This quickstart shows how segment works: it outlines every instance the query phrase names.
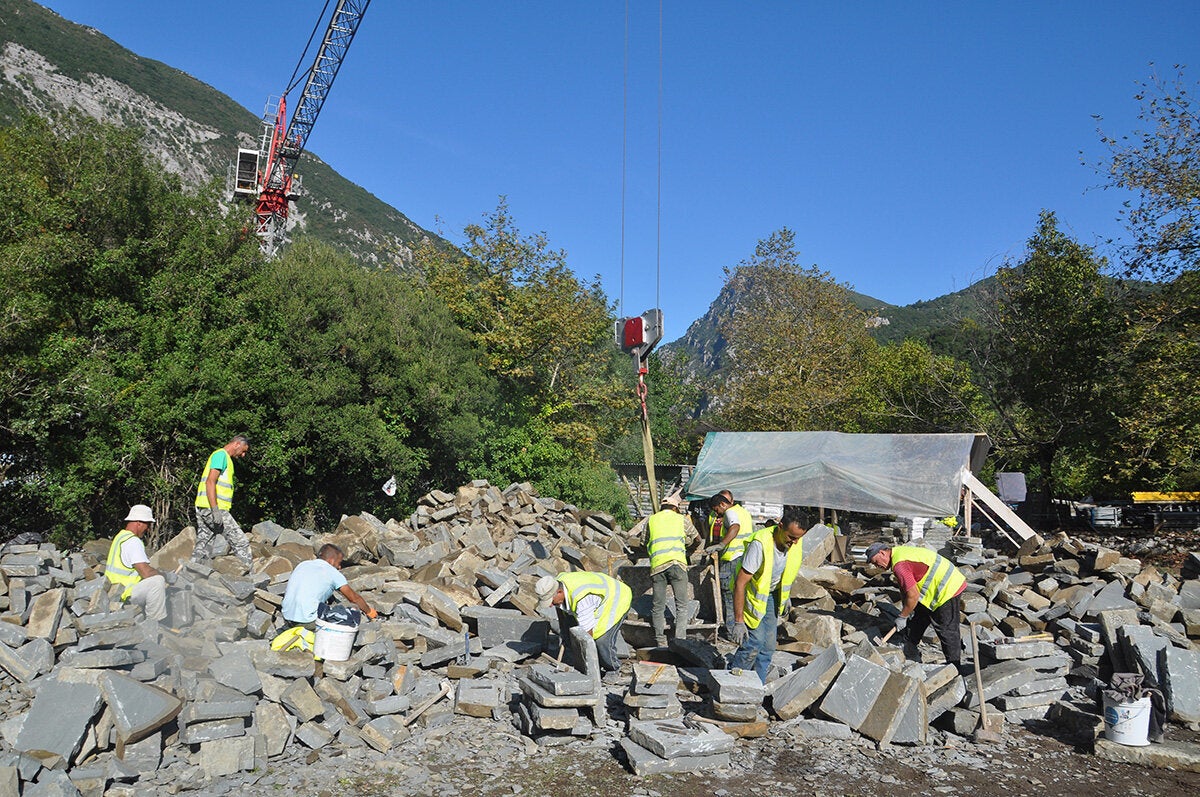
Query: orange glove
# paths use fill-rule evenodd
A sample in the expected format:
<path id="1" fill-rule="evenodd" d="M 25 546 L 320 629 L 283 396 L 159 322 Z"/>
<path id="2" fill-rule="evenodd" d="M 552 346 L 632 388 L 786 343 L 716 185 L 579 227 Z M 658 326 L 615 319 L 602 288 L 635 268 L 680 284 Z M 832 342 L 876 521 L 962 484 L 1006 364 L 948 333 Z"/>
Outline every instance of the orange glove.
<path id="1" fill-rule="evenodd" d="M 378 617 L 378 612 L 374 608 L 368 609 L 367 615 L 368 619 L 373 620 Z"/>

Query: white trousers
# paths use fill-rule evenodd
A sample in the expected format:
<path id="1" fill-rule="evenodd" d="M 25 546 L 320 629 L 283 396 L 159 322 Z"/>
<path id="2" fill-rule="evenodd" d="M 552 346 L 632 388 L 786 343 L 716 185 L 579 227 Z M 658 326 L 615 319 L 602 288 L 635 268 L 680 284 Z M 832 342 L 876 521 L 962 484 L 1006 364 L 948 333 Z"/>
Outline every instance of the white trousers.
<path id="1" fill-rule="evenodd" d="M 160 574 L 140 581 L 133 586 L 129 602 L 141 606 L 147 619 L 154 620 L 161 620 L 166 618 L 166 583 L 164 577 Z"/>

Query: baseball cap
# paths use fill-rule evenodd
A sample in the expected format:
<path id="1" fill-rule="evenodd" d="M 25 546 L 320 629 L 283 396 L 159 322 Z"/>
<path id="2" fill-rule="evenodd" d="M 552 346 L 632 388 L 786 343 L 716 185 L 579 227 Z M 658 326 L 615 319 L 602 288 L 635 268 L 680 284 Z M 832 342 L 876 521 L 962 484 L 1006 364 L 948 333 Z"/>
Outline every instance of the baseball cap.
<path id="1" fill-rule="evenodd" d="M 535 588 L 535 592 L 538 598 L 538 608 L 546 608 L 550 606 L 554 597 L 559 589 L 559 582 L 552 576 L 547 575 L 541 577 L 536 583 Z"/>
<path id="2" fill-rule="evenodd" d="M 875 542 L 868 547 L 866 553 L 866 558 L 869 563 L 879 552 L 889 548 L 889 546 L 882 542 Z"/>

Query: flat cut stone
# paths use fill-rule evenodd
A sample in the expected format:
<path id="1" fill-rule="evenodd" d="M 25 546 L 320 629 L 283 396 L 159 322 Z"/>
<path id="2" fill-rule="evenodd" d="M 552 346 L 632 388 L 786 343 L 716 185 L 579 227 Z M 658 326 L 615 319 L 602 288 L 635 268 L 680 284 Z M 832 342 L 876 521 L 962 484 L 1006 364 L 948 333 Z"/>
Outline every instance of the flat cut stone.
<path id="1" fill-rule="evenodd" d="M 518 678 L 518 684 L 523 694 L 538 704 L 550 708 L 575 707 L 589 707 L 602 704 L 605 697 L 603 693 L 598 692 L 588 695 L 555 695 L 539 686 L 528 678 Z"/>
<path id="2" fill-rule="evenodd" d="M 78 669 L 106 669 L 128 667 L 138 664 L 146 658 L 145 652 L 140 650 L 118 648 L 114 649 L 101 649 L 86 651 L 69 650 L 62 655 L 59 660 L 62 665 Z"/>
<path id="3" fill-rule="evenodd" d="M 244 736 L 246 732 L 246 722 L 240 718 L 228 718 L 224 719 L 193 723 L 182 730 L 179 737 L 180 742 L 187 744 L 201 744 L 215 740 Z"/>
<path id="4" fill-rule="evenodd" d="M 662 758 L 670 759 L 683 756 L 706 756 L 730 752 L 734 746 L 734 737 L 726 734 L 715 726 L 703 725 L 696 727 L 686 724 L 681 720 L 649 721 L 631 721 L 629 725 L 629 739 Z"/>
<path id="5" fill-rule="evenodd" d="M 1096 756 L 1111 761 L 1133 764 L 1146 767 L 1170 769 L 1193 772 L 1200 772 L 1200 745 L 1175 741 L 1165 741 L 1145 746 L 1130 746 L 1100 738 L 1095 740 L 1094 751 Z"/>
<path id="6" fill-rule="evenodd" d="M 490 718 L 494 710 L 501 705 L 501 696 L 500 691 L 495 684 L 487 681 L 459 680 L 457 688 L 454 709 L 455 713 L 473 717 Z"/>
<path id="7" fill-rule="evenodd" d="M 712 706 L 714 718 L 736 722 L 753 722 L 757 717 L 761 703 L 722 703 L 713 699 Z"/>
<path id="8" fill-rule="evenodd" d="M 533 665 L 529 671 L 529 678 L 540 687 L 551 694 L 558 696 L 581 695 L 591 696 L 595 694 L 596 688 L 594 679 L 585 674 L 575 670 L 562 672 L 554 670 L 546 665 Z"/>
<path id="9" fill-rule="evenodd" d="M 86 683 L 59 682 L 38 690 L 13 748 L 18 751 L 45 750 L 59 755 L 69 763 L 80 749 L 91 720 L 100 710 L 102 703 L 101 689 Z"/>
<path id="10" fill-rule="evenodd" d="M 850 727 L 842 723 L 824 720 L 804 718 L 797 720 L 789 726 L 789 732 L 794 736 L 814 738 L 848 739 L 852 738 L 853 731 Z"/>
<path id="11" fill-rule="evenodd" d="M 1009 660 L 983 669 L 981 673 L 985 701 L 989 701 L 1016 688 L 1033 678 L 1034 671 L 1020 660 Z M 974 678 L 969 678 L 967 682 L 968 701 L 965 707 L 976 709 L 979 705 L 979 697 L 976 693 Z"/>
<path id="12" fill-rule="evenodd" d="M 281 696 L 281 704 L 302 723 L 307 723 L 324 714 L 324 706 L 320 698 L 306 680 L 296 680 L 286 688 Z"/>
<path id="13" fill-rule="evenodd" d="M 310 722 L 300 725 L 295 732 L 295 737 L 302 743 L 313 750 L 319 750 L 325 747 L 333 741 L 334 736 L 330 731 L 320 724 L 315 722 Z"/>
<path id="14" fill-rule="evenodd" d="M 852 654 L 821 702 L 819 709 L 825 716 L 844 723 L 853 729 L 858 730 L 869 714 L 872 707 L 887 683 L 890 673 L 889 669 Z"/>
<path id="15" fill-rule="evenodd" d="M 531 702 L 525 704 L 532 722 L 538 729 L 546 731 L 569 731 L 574 728 L 580 717 L 578 710 L 574 708 L 547 708 Z"/>
<path id="16" fill-rule="evenodd" d="M 470 606 L 461 610 L 462 617 L 475 624 L 476 633 L 484 648 L 494 647 L 511 641 L 537 643 L 541 644 L 545 642 L 550 629 L 549 620 L 529 617 L 518 611 L 510 609 L 501 609 L 484 606 Z"/>
<path id="17" fill-rule="evenodd" d="M 250 657 L 254 668 L 259 672 L 282 678 L 311 678 L 315 671 L 315 662 L 311 652 L 298 650 L 288 651 L 276 651 L 265 645 L 253 648 Z"/>
<path id="18" fill-rule="evenodd" d="M 693 756 L 685 755 L 667 759 L 659 756 L 628 738 L 622 738 L 620 742 L 631 770 L 638 776 L 647 776 L 680 772 L 693 772 L 715 768 L 728 767 L 730 763 L 730 756 L 728 752 L 705 755 Z"/>
<path id="19" fill-rule="evenodd" d="M 190 702 L 182 711 L 179 716 L 180 723 L 184 726 L 197 722 L 234 718 L 247 718 L 253 715 L 256 705 L 256 701 L 250 699 L 240 700 Z"/>
<path id="20" fill-rule="evenodd" d="M 711 670 L 708 675 L 714 701 L 726 704 L 761 704 L 765 696 L 765 690 L 762 682 L 753 670 Z"/>
<path id="21" fill-rule="evenodd" d="M 118 673 L 105 673 L 101 681 L 101 691 L 112 715 L 119 742 L 132 743 L 145 737 L 177 716 L 182 706 L 180 699 L 157 687 L 143 683 Z"/>
<path id="22" fill-rule="evenodd" d="M 292 726 L 284 709 L 278 704 L 263 701 L 254 707 L 254 726 L 258 737 L 263 741 L 263 754 L 268 757 L 278 756 L 283 753 L 292 737 Z"/>
<path id="23" fill-rule="evenodd" d="M 27 633 L 29 637 L 39 637 L 48 641 L 53 641 L 58 633 L 59 626 L 66 600 L 66 590 L 62 588 L 48 590 L 35 598 L 31 606 L 29 618 L 26 624 Z"/>
<path id="24" fill-rule="evenodd" d="M 771 709 L 778 718 L 788 720 L 797 717 L 823 696 L 840 672 L 845 663 L 845 657 L 839 644 L 827 648 L 805 665 L 768 685 Z"/>
<path id="25" fill-rule="evenodd" d="M 246 695 L 256 694 L 262 690 L 262 682 L 249 654 L 241 648 L 228 651 L 214 660 L 209 666 L 209 671 L 218 682 L 230 687 Z M 308 658 L 312 662 L 311 653 Z"/>
<path id="26" fill-rule="evenodd" d="M 673 665 L 650 662 L 635 662 L 633 666 L 633 673 L 631 690 L 634 694 L 643 695 L 674 695 L 679 687 L 680 681 L 677 669 Z"/>
<path id="27" fill-rule="evenodd" d="M 920 694 L 921 680 L 907 676 L 902 673 L 891 672 L 880 690 L 867 715 L 856 730 L 881 744 L 890 744 L 905 719 L 909 719 L 909 737 L 905 739 L 911 743 L 924 743 L 924 728 L 927 723 L 924 697 Z M 918 715 L 915 719 L 911 717 L 913 711 Z"/>
<path id="28" fill-rule="evenodd" d="M 212 777 L 226 777 L 240 772 L 254 769 L 254 739 L 247 736 L 219 739 L 201 744 L 198 760 L 205 773 Z"/>
<path id="29" fill-rule="evenodd" d="M 1200 723 L 1200 651 L 1171 647 L 1166 647 L 1158 652 L 1158 668 L 1170 719 L 1182 723 Z"/>

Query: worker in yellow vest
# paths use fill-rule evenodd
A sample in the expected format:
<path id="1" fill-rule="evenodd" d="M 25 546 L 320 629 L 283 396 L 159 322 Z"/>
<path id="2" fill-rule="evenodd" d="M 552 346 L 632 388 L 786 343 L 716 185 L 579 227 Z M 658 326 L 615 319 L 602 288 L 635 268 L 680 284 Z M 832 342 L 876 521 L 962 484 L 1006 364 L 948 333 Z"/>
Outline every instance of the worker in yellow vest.
<path id="1" fill-rule="evenodd" d="M 554 606 L 558 610 L 560 635 L 564 639 L 571 628 L 577 626 L 590 635 L 595 642 L 600 666 L 605 673 L 606 682 L 614 682 L 620 665 L 616 652 L 616 641 L 632 603 L 632 591 L 627 585 L 603 573 L 580 571 L 541 577 L 535 585 L 539 610 Z"/>
<path id="2" fill-rule="evenodd" d="M 724 626 L 722 630 L 727 638 L 731 638 L 733 623 L 733 596 L 729 585 L 748 542 L 755 532 L 753 518 L 740 504 L 735 503 L 729 490 L 722 490 L 711 498 L 711 511 L 709 517 L 709 546 L 706 550 L 719 553 L 718 579 L 723 591 L 722 602 Z"/>
<path id="3" fill-rule="evenodd" d="M 960 597 L 966 586 L 965 577 L 949 560 L 931 550 L 916 546 L 903 546 L 891 547 L 879 541 L 867 548 L 867 561 L 883 569 L 891 569 L 900 587 L 903 597 L 899 616 L 895 620 L 896 629 L 904 635 L 905 654 L 916 659 L 918 645 L 927 628 L 932 624 L 938 637 L 946 662 L 957 666 L 961 663 Z"/>
<path id="4" fill-rule="evenodd" d="M 125 527 L 113 538 L 106 561 L 105 576 L 110 582 L 124 587 L 120 599 L 142 607 L 146 618 L 159 621 L 166 617 L 166 577 L 150 565 L 142 538 L 155 521 L 150 506 L 139 504 L 131 507 L 125 521 Z"/>
<path id="5" fill-rule="evenodd" d="M 210 558 L 210 544 L 215 535 L 220 534 L 227 540 L 232 551 L 249 571 L 252 561 L 249 540 L 230 512 L 235 487 L 234 470 L 234 460 L 243 457 L 249 449 L 249 441 L 244 435 L 233 437 L 226 445 L 210 453 L 201 475 L 195 496 L 196 518 L 196 540 L 191 560 L 202 563 Z"/>
<path id="6" fill-rule="evenodd" d="M 765 684 L 771 660 L 776 650 L 778 620 L 790 609 L 790 592 L 802 562 L 802 539 L 809 525 L 807 516 L 788 511 L 777 524 L 758 531 L 746 546 L 730 585 L 733 596 L 733 623 L 732 638 L 739 646 L 730 662 L 730 668 L 753 669 Z"/>
<path id="7" fill-rule="evenodd" d="M 688 515 L 682 513 L 682 501 L 677 493 L 663 498 L 660 511 L 650 516 L 645 523 L 647 552 L 649 557 L 653 599 L 651 621 L 656 645 L 662 647 L 667 645 L 665 629 L 666 592 L 669 584 L 675 603 L 675 621 L 674 636 L 680 639 L 685 638 L 688 620 L 687 609 L 689 605 L 687 568 L 690 542 L 699 543 L 699 533 Z"/>

